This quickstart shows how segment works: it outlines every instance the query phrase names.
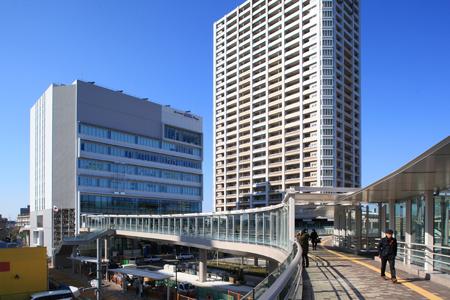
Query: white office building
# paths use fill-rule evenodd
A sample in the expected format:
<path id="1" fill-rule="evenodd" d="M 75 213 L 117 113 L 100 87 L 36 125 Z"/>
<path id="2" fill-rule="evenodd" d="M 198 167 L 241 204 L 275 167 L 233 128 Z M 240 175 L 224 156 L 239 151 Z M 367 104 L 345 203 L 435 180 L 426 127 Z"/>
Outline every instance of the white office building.
<path id="1" fill-rule="evenodd" d="M 262 206 L 280 202 L 286 190 L 296 187 L 358 187 L 360 183 L 360 40 L 359 0 L 248 0 L 214 23 L 214 121 L 215 143 L 214 147 L 215 167 L 215 211 Z"/>
<path id="2" fill-rule="evenodd" d="M 178 110 L 96 85 L 92 82 L 77 81 L 69 85 L 51 85 L 31 108 L 30 117 L 30 206 L 31 246 L 47 246 L 48 255 L 51 256 L 64 236 L 71 236 L 78 232 L 80 225 L 80 215 L 84 213 L 113 214 L 162 214 L 190 212 L 200 212 L 202 204 L 202 164 L 203 152 L 202 119 L 188 112 Z"/>

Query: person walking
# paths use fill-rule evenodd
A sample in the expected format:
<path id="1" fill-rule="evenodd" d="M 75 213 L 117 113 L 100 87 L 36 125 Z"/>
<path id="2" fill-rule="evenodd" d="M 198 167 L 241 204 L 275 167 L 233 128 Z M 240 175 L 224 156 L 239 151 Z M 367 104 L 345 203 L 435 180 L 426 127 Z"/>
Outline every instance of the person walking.
<path id="1" fill-rule="evenodd" d="M 379 256 L 381 260 L 381 275 L 386 281 L 387 279 L 385 275 L 386 265 L 388 261 L 389 263 L 392 283 L 397 283 L 396 274 L 395 264 L 395 260 L 397 253 L 397 240 L 393 236 L 393 230 L 389 229 L 385 231 L 385 237 L 380 240 L 379 247 Z"/>
<path id="2" fill-rule="evenodd" d="M 312 231 L 310 235 L 312 244 L 312 248 L 313 250 L 317 250 L 317 246 L 319 237 L 318 234 L 315 229 L 312 229 Z"/>
<path id="3" fill-rule="evenodd" d="M 302 258 L 303 266 L 307 268 L 308 266 L 309 268 L 309 260 L 308 256 L 309 244 L 310 235 L 308 233 L 307 229 L 304 229 L 301 234 L 299 238 L 299 243 L 302 249 Z"/>

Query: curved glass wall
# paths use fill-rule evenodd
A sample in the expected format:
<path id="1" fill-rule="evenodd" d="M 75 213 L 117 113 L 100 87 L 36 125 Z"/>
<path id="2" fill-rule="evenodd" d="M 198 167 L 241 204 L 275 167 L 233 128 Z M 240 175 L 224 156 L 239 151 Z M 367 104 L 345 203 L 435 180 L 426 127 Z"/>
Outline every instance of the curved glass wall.
<path id="1" fill-rule="evenodd" d="M 292 246 L 289 236 L 289 206 L 284 204 L 274 206 L 270 209 L 254 209 L 243 212 L 242 211 L 219 213 L 213 213 L 194 215 L 172 215 L 168 216 L 160 215 L 149 216 L 129 215 L 96 215 L 82 214 L 82 226 L 94 229 L 103 229 L 110 228 L 122 230 L 187 236 L 218 240 L 275 246 L 290 251 Z M 257 220 L 265 220 L 260 222 Z"/>

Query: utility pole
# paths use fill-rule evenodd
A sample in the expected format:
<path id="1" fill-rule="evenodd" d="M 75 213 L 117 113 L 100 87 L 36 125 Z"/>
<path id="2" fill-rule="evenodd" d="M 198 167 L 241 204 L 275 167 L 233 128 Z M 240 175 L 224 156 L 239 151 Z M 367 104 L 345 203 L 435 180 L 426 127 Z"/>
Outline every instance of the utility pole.
<path id="1" fill-rule="evenodd" d="M 101 274 L 101 270 L 102 266 L 101 265 L 102 261 L 101 256 L 102 258 L 101 249 L 101 242 L 100 238 L 97 238 L 96 242 L 97 246 L 97 268 L 96 277 L 97 285 L 96 294 L 96 298 L 97 300 L 101 300 L 101 294 L 100 296 L 101 286 L 102 277 Z"/>

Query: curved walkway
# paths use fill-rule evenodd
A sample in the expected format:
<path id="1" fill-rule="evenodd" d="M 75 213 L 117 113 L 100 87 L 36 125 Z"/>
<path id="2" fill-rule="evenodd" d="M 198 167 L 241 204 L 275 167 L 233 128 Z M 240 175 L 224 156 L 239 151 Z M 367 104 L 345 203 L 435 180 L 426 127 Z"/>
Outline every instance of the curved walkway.
<path id="1" fill-rule="evenodd" d="M 303 299 L 378 299 L 431 299 L 435 300 L 444 299 L 450 299 L 450 287 L 446 287 L 414 276 L 398 270 L 398 274 L 399 284 L 394 284 L 389 280 L 384 280 L 379 274 L 379 264 L 370 258 L 339 252 L 327 247 L 319 246 L 317 251 L 309 251 L 310 267 L 304 269 L 303 278 Z"/>

